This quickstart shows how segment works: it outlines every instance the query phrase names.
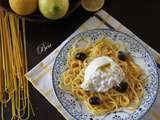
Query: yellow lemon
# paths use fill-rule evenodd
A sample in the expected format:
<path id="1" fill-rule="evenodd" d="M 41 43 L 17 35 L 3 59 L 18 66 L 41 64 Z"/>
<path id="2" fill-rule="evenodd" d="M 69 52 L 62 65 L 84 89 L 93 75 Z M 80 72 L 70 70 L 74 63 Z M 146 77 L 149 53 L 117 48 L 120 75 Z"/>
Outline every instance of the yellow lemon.
<path id="1" fill-rule="evenodd" d="M 9 3 L 12 10 L 19 15 L 28 15 L 33 13 L 36 9 L 38 5 L 38 0 L 9 0 Z"/>
<path id="2" fill-rule="evenodd" d="M 81 0 L 81 4 L 84 9 L 91 12 L 94 12 L 102 8 L 105 2 L 105 0 Z"/>
<path id="3" fill-rule="evenodd" d="M 62 18 L 67 12 L 69 8 L 69 1 L 67 0 L 39 0 L 39 8 L 40 12 L 44 15 L 43 16 L 49 19 L 55 20 L 58 19 Z"/>

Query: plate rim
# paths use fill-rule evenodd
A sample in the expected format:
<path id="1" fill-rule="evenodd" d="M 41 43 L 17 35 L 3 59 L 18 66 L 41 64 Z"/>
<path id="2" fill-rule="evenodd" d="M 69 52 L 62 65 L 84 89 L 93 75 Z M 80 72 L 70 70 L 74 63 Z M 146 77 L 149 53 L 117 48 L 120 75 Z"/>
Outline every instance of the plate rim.
<path id="1" fill-rule="evenodd" d="M 160 86 L 160 76 L 159 74 L 157 65 L 155 59 L 151 53 L 151 51 L 148 51 L 150 50 L 146 48 L 144 44 L 143 44 L 135 38 L 128 34 L 127 33 L 116 30 L 111 29 L 107 28 L 96 28 L 98 29 L 93 29 L 82 32 L 79 33 L 70 38 L 60 49 L 57 54 L 52 68 L 52 85 L 54 89 L 54 92 L 59 103 L 66 112 L 72 117 L 76 120 L 79 120 L 73 116 L 63 105 L 57 96 L 56 89 L 53 82 L 54 82 L 54 71 L 55 65 L 59 55 L 64 49 L 67 44 L 73 39 L 74 39 L 78 36 L 82 35 L 88 32 L 97 31 L 111 31 L 115 32 L 120 33 L 130 38 L 131 38 L 141 45 L 144 50 L 148 53 L 153 63 L 156 70 L 157 77 L 158 81 L 158 86 L 156 90 L 156 95 L 154 96 L 153 101 L 150 106 L 149 109 L 147 109 L 145 113 L 141 115 L 140 116 L 137 120 L 140 120 L 147 114 L 154 104 L 157 98 L 159 89 L 160 89 L 159 84 Z"/>

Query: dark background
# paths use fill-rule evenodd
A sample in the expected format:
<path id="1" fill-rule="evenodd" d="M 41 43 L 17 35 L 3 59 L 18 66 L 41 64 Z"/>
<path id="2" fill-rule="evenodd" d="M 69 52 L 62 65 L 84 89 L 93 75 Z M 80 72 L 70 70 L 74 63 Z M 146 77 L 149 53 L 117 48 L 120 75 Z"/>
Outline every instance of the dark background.
<path id="1" fill-rule="evenodd" d="M 104 9 L 111 15 L 132 31 L 143 40 L 148 44 L 155 49 L 160 52 L 159 41 L 159 36 L 160 32 L 159 27 L 160 13 L 159 9 L 160 7 L 160 3 L 156 0 L 106 0 L 106 5 L 105 3 Z M 46 21 L 45 23 L 39 22 L 28 22 L 26 23 L 28 46 L 28 51 L 29 69 L 33 68 L 33 67 L 43 59 L 59 45 L 70 35 L 84 22 L 94 13 L 85 12 L 80 6 L 73 14 L 68 17 L 61 20 L 56 21 L 47 23 Z M 36 115 L 35 117 L 31 116 L 30 120 L 62 120 L 64 119 L 60 113 L 50 104 L 47 101 L 30 83 L 30 98 Z M 39 55 L 37 53 L 36 49 L 40 44 L 45 42 L 50 43 L 51 43 L 52 47 L 48 49 L 48 50 Z"/>

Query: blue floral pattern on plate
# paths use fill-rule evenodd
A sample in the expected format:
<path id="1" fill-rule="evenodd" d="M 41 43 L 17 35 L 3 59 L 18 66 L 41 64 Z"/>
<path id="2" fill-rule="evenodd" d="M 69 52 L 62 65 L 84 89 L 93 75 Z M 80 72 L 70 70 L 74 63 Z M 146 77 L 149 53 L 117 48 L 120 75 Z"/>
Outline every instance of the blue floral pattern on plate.
<path id="1" fill-rule="evenodd" d="M 135 39 L 124 33 L 119 32 L 108 29 L 94 29 L 96 30 L 91 30 L 77 35 L 71 39 L 66 43 L 60 51 L 57 56 L 53 67 L 53 71 L 52 75 L 53 79 L 53 85 L 57 98 L 62 106 L 71 116 L 77 120 L 137 120 L 142 118 L 149 110 L 153 104 L 156 98 L 158 90 L 159 82 L 159 78 L 158 74 L 157 67 L 153 58 L 147 49 L 139 42 Z M 61 75 L 67 68 L 66 64 L 67 60 L 67 54 L 69 50 L 73 47 L 73 44 L 86 38 L 90 43 L 94 43 L 98 40 L 104 37 L 108 38 L 114 41 L 121 41 L 126 46 L 128 51 L 135 61 L 138 64 L 143 68 L 147 75 L 149 80 L 145 86 L 145 94 L 143 98 L 140 106 L 136 111 L 132 112 L 124 109 L 120 109 L 116 112 L 114 112 L 107 114 L 103 116 L 95 116 L 90 113 L 85 107 L 85 106 L 78 102 L 74 96 L 65 92 L 65 91 L 59 88 L 60 77 Z"/>

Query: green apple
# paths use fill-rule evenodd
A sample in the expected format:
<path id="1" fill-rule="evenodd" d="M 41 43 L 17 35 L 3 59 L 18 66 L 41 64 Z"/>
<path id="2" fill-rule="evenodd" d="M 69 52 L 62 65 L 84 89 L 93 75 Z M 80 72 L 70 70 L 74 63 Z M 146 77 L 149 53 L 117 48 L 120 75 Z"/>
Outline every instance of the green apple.
<path id="1" fill-rule="evenodd" d="M 43 16 L 47 18 L 52 20 L 56 20 L 61 18 L 64 17 L 67 12 L 69 8 L 69 0 L 39 0 L 39 9 Z"/>

